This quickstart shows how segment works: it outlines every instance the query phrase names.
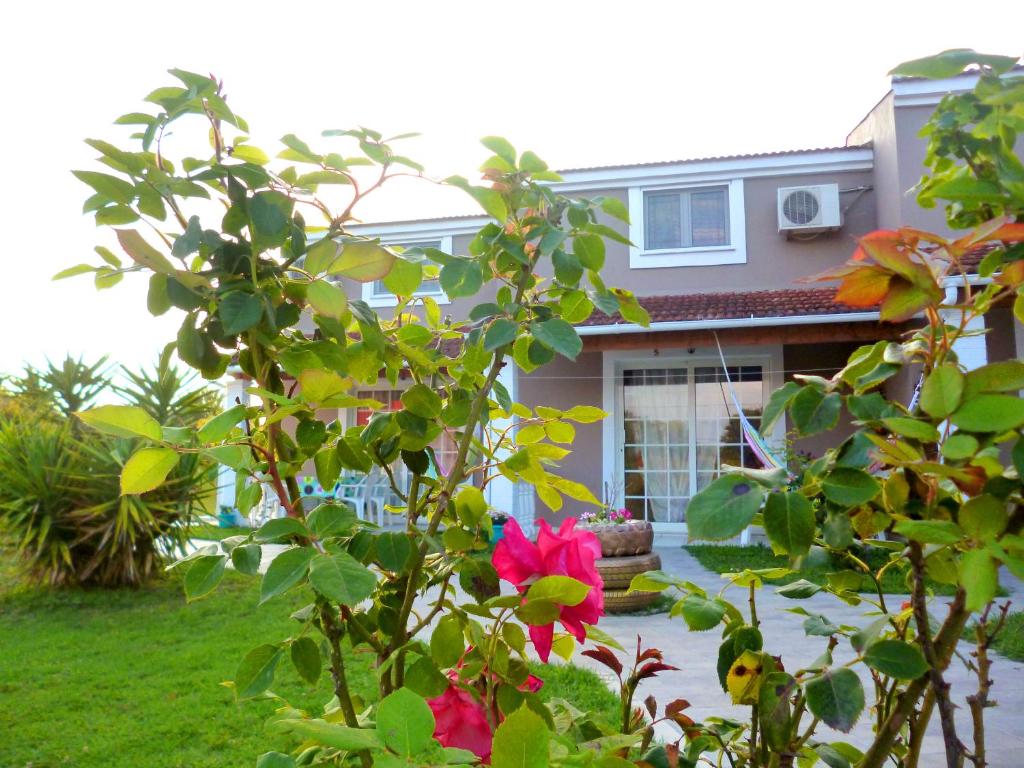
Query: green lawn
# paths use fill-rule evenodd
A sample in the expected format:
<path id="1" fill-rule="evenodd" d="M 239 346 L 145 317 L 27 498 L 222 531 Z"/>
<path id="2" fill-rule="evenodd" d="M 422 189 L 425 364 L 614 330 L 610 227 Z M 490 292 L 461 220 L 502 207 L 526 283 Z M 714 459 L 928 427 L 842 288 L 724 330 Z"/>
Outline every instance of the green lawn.
<path id="1" fill-rule="evenodd" d="M 228 527 L 201 523 L 190 526 L 189 532 L 190 538 L 194 539 L 221 540 L 234 536 L 242 535 L 245 536 L 252 532 L 252 528 L 232 526 Z"/>
<path id="2" fill-rule="evenodd" d="M 1024 661 L 1024 612 L 1013 612 L 1008 614 L 1006 621 L 996 638 L 992 644 L 991 648 L 1003 656 L 1016 661 Z M 975 643 L 975 628 L 973 623 L 964 629 L 963 639 L 970 643 Z"/>
<path id="3" fill-rule="evenodd" d="M 289 750 L 288 740 L 263 733 L 263 723 L 276 706 L 270 701 L 235 703 L 230 691 L 219 684 L 232 677 L 240 659 L 253 645 L 281 640 L 296 626 L 287 614 L 309 601 L 299 590 L 257 608 L 257 582 L 230 573 L 215 595 L 186 606 L 178 577 L 138 590 L 53 592 L 14 586 L 9 550 L 0 549 L 0 766 L 7 768 L 253 768 L 257 754 L 272 749 Z M 545 681 L 544 695 L 565 697 L 578 707 L 598 709 L 614 717 L 617 700 L 594 673 L 573 667 L 538 667 L 537 672 Z M 315 711 L 329 698 L 326 674 L 315 689 L 301 682 L 289 664 L 281 664 L 274 690 L 295 704 Z M 374 689 L 370 658 L 361 653 L 348 661 L 349 682 L 364 696 Z"/>
<path id="4" fill-rule="evenodd" d="M 768 547 L 757 545 L 742 546 L 734 545 L 685 545 L 685 549 L 710 571 L 718 573 L 736 572 L 745 569 L 761 569 L 788 566 L 788 558 L 776 555 Z M 800 571 L 778 579 L 767 580 L 769 584 L 782 585 L 801 579 L 805 579 L 817 584 L 826 584 L 826 574 L 842 569 L 838 562 L 834 564 L 826 563 L 805 564 Z M 906 571 L 893 567 L 885 572 L 882 581 L 883 591 L 888 594 L 909 594 L 905 579 Z M 876 571 L 884 565 L 888 558 L 888 552 L 880 549 L 864 548 L 856 554 Z M 952 587 L 934 582 L 931 586 L 936 593 L 946 595 L 953 594 Z M 874 592 L 874 584 L 865 578 L 861 592 Z"/>

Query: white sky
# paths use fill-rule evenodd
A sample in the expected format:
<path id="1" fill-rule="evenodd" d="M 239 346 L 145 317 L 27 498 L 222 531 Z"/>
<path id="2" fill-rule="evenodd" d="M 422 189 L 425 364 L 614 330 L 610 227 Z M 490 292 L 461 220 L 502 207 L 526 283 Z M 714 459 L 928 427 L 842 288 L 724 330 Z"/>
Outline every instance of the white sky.
<path id="1" fill-rule="evenodd" d="M 172 84 L 167 67 L 214 73 L 225 80 L 230 105 L 251 123 L 254 144 L 276 154 L 278 137 L 292 131 L 317 147 L 319 130 L 363 124 L 387 132 L 419 131 L 425 135 L 408 143 L 405 151 L 437 176 L 474 173 L 485 152 L 476 139 L 487 134 L 506 135 L 519 149 L 531 148 L 556 168 L 837 145 L 889 87 L 885 72 L 901 61 L 952 47 L 971 47 L 989 53 L 1020 54 L 1024 6 L 1019 0 L 993 0 L 977 11 L 961 0 L 829 2 L 598 2 L 513 0 L 509 2 L 233 2 L 178 0 L 162 2 L 8 3 L 0 33 L 3 111 L 0 129 L 4 175 L 0 188 L 6 274 L 0 282 L 0 373 L 69 353 L 111 357 L 130 365 L 151 362 L 181 321 L 174 312 L 155 320 L 145 310 L 145 280 L 128 278 L 114 289 L 96 293 L 88 276 L 52 284 L 50 276 L 75 262 L 94 261 L 92 246 L 110 241 L 80 210 L 88 191 L 69 170 L 98 168 L 82 138 L 119 138 L 113 118 L 143 106 L 140 99 L 156 86 Z M 380 220 L 475 212 L 468 199 L 424 184 L 405 188 L 362 209 L 363 218 Z"/>

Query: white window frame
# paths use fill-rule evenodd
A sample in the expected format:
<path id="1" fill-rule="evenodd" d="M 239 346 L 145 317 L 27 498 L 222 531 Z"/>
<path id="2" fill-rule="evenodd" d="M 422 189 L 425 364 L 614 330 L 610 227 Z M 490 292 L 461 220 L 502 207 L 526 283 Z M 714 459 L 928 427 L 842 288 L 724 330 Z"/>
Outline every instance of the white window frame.
<path id="1" fill-rule="evenodd" d="M 746 264 L 744 187 L 742 178 L 717 182 L 706 181 L 699 183 L 658 186 L 631 186 L 628 191 L 630 218 L 629 238 L 633 244 L 630 248 L 630 269 Z M 682 192 L 723 187 L 727 188 L 729 244 L 720 246 L 701 246 L 681 248 L 647 249 L 645 243 L 646 217 L 644 207 L 645 192 Z"/>
<path id="2" fill-rule="evenodd" d="M 604 480 L 624 486 L 624 447 L 621 438 L 624 431 L 623 412 L 622 371 L 631 368 L 663 368 L 688 367 L 688 384 L 693 384 L 693 370 L 697 367 L 721 367 L 721 361 L 716 348 L 697 348 L 691 353 L 686 348 L 668 349 L 652 349 L 604 351 L 602 355 L 602 408 L 611 415 L 602 421 L 602 473 Z M 784 384 L 783 369 L 783 345 L 725 347 L 724 352 L 727 366 L 761 366 L 763 401 L 767 405 L 769 395 Z M 786 430 L 785 418 L 780 418 L 770 433 L 762 435 L 774 446 L 784 445 Z M 687 523 L 652 522 L 655 532 L 670 533 L 684 533 L 687 529 Z M 695 399 L 690 397 L 691 429 L 696 424 Z M 690 482 L 695 483 L 695 475 Z"/>
<path id="3" fill-rule="evenodd" d="M 384 245 L 393 244 L 399 244 L 406 246 L 427 245 L 431 247 L 436 246 L 447 254 L 452 252 L 452 235 L 403 237 L 397 233 L 393 236 L 382 237 L 381 241 Z M 393 293 L 379 294 L 374 291 L 376 280 L 362 284 L 362 299 L 372 308 L 397 306 L 398 302 L 397 297 Z M 414 296 L 428 296 L 432 298 L 439 304 L 450 304 L 450 300 L 439 286 L 436 291 L 417 291 Z"/>

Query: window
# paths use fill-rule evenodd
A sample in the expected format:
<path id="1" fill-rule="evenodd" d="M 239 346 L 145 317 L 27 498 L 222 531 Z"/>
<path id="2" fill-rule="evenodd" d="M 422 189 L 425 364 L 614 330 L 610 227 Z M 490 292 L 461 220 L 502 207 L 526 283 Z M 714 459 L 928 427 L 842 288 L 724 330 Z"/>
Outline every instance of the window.
<path id="1" fill-rule="evenodd" d="M 742 179 L 710 185 L 649 188 L 631 188 L 628 193 L 631 212 L 630 240 L 635 244 L 630 250 L 630 268 L 701 266 L 742 263 L 746 262 Z"/>
<path id="2" fill-rule="evenodd" d="M 622 413 L 623 501 L 634 517 L 660 523 L 685 523 L 687 505 L 692 496 L 719 475 L 724 464 L 759 468 L 759 463 L 743 440 L 738 415 L 727 389 L 725 373 L 720 366 L 686 366 L 669 368 L 633 368 L 622 371 Z M 755 428 L 759 427 L 763 398 L 763 374 L 761 366 L 729 366 L 728 372 L 741 407 Z"/>
<path id="3" fill-rule="evenodd" d="M 644 193 L 644 208 L 645 224 L 644 241 L 646 250 L 671 249 L 729 245 L 727 188 L 721 187 L 686 191 L 661 191 Z"/>
<path id="4" fill-rule="evenodd" d="M 363 290 L 363 299 L 371 306 L 377 307 L 386 306 L 393 306 L 397 304 L 397 297 L 387 289 L 383 279 L 364 284 Z M 404 249 L 419 248 L 434 248 L 450 253 L 452 248 L 452 239 L 449 235 L 441 238 L 421 239 L 389 239 L 383 241 L 385 245 Z M 414 295 L 434 297 L 439 303 L 449 303 L 441 288 L 437 277 L 430 279 L 423 279 L 419 288 Z"/>

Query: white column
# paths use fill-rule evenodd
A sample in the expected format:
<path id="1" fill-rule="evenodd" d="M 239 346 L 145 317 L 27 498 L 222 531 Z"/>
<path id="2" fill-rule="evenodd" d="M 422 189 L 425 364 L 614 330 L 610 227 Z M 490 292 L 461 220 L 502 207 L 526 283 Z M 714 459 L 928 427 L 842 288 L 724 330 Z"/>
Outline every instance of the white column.
<path id="1" fill-rule="evenodd" d="M 235 508 L 235 490 L 236 474 L 234 470 L 224 465 L 220 465 L 218 470 L 217 493 L 217 513 L 222 507 Z M 226 411 L 239 403 L 248 404 L 249 398 L 246 386 L 246 379 L 232 377 L 223 382 L 224 392 L 223 404 Z"/>
<path id="2" fill-rule="evenodd" d="M 987 355 L 984 316 L 976 316 L 969 321 L 965 328 L 965 333 L 976 332 L 977 335 L 962 336 L 954 342 L 953 349 L 962 365 L 968 370 L 973 370 L 988 364 Z M 942 311 L 942 320 L 949 325 L 959 325 L 963 314 L 957 310 Z"/>
<path id="3" fill-rule="evenodd" d="M 515 518 L 528 537 L 532 535 L 534 522 L 533 499 L 532 487 L 523 483 L 514 483 L 503 476 L 498 476 L 487 484 L 486 495 L 488 504 L 496 509 L 504 511 Z M 498 381 L 505 387 L 513 401 L 517 399 L 516 368 L 512 359 L 508 359 L 498 375 Z M 516 420 L 514 416 L 507 419 L 495 420 L 490 427 L 501 432 Z M 496 451 L 496 458 L 504 458 L 509 451 Z"/>

